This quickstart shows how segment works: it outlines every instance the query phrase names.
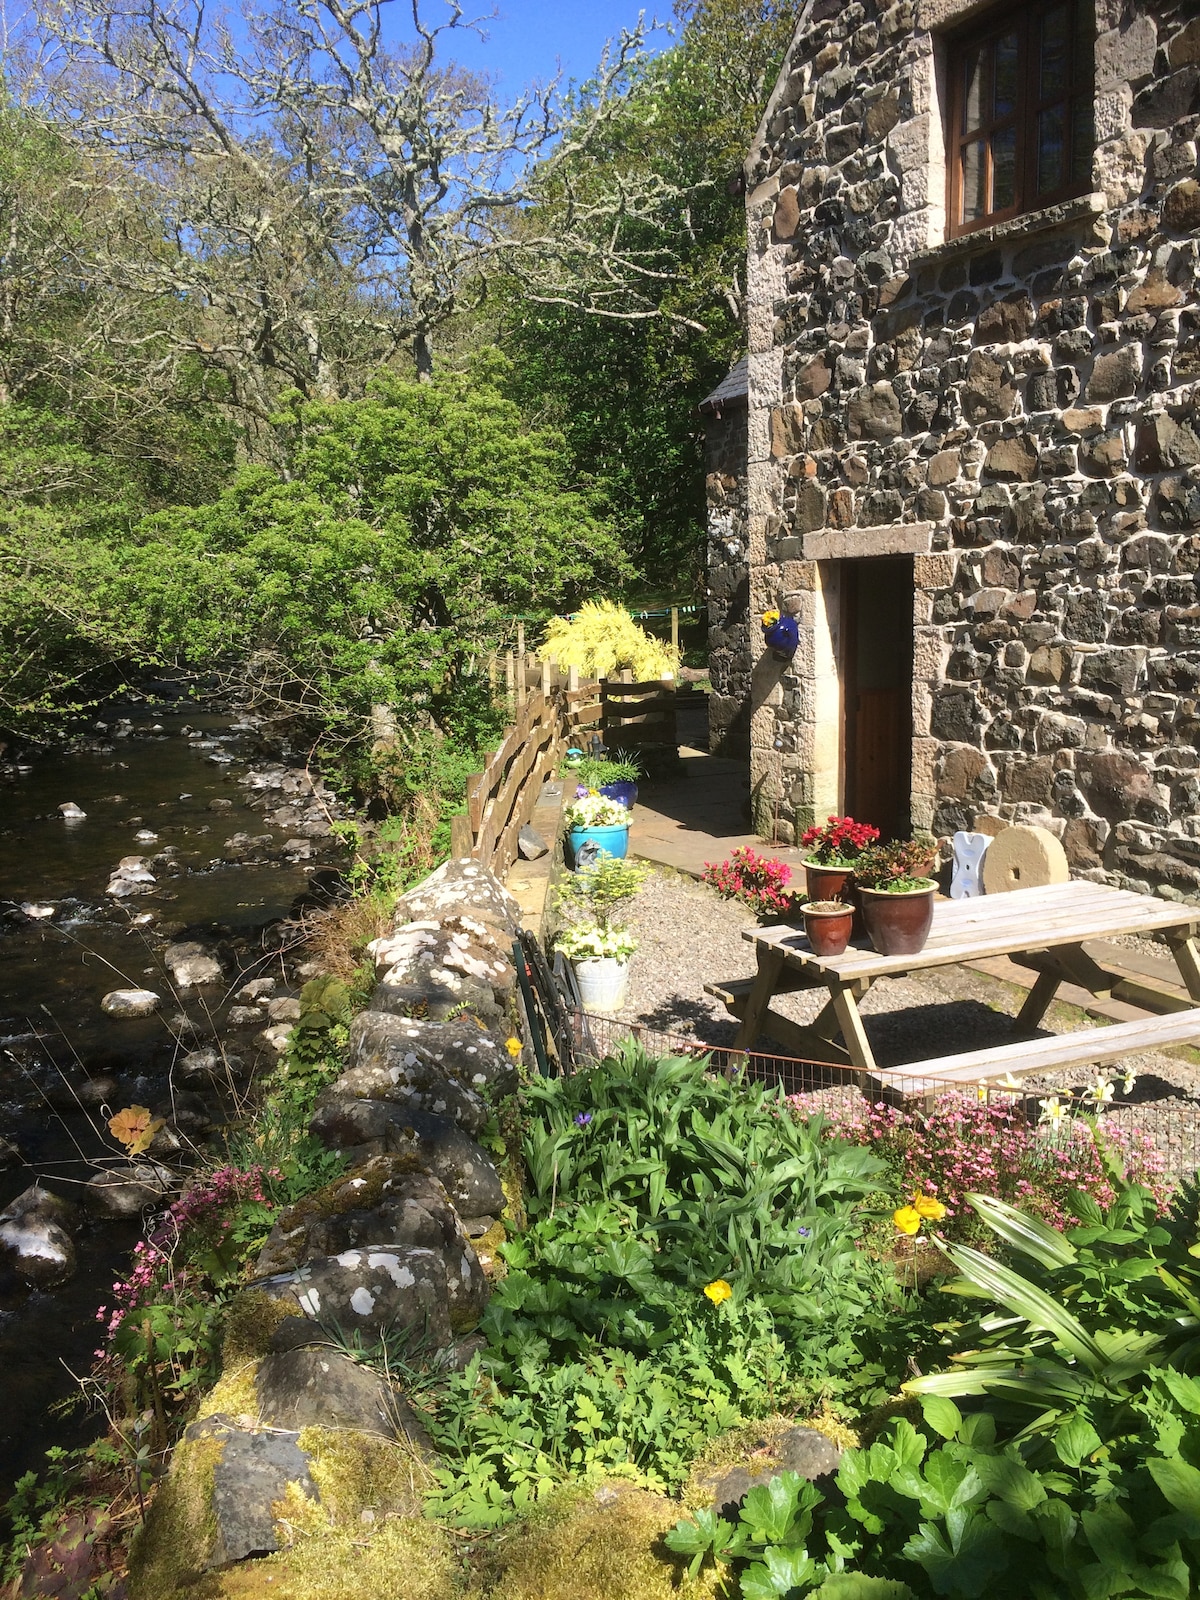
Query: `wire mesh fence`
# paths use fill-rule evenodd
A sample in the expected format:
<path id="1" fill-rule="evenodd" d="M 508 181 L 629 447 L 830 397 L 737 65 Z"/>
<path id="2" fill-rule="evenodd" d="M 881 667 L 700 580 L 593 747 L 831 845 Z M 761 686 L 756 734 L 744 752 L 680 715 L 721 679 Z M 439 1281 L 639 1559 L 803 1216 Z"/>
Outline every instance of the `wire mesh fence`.
<path id="1" fill-rule="evenodd" d="M 744 1052 L 625 1021 L 576 1010 L 573 1022 L 576 1062 L 601 1059 L 623 1041 L 635 1041 L 651 1055 L 684 1055 L 705 1058 L 714 1072 L 744 1072 L 753 1079 L 779 1085 L 787 1095 L 801 1097 L 804 1108 L 838 1117 L 865 1098 L 873 1104 L 929 1113 L 946 1096 L 1004 1106 L 1029 1124 L 1044 1130 L 1048 1158 L 1052 1157 L 1059 1132 L 1084 1115 L 1114 1134 L 1118 1151 L 1136 1149 L 1140 1165 L 1176 1183 L 1200 1172 L 1200 1071 L 1183 1069 L 1170 1081 L 1155 1070 L 1055 1074 L 968 1082 L 940 1078 L 899 1067 L 873 1073 L 757 1051 Z"/>

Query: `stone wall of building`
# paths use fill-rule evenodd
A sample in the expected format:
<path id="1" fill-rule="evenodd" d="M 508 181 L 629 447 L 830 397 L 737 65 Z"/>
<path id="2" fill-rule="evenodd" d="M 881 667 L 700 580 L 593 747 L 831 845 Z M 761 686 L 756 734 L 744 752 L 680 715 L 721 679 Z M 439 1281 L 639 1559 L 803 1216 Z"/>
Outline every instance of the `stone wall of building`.
<path id="1" fill-rule="evenodd" d="M 708 647 L 710 686 L 709 705 L 709 748 L 712 753 L 731 758 L 746 758 L 750 745 L 750 642 L 748 624 L 749 577 L 747 547 L 746 411 L 744 394 L 718 408 L 706 403 L 704 413 L 707 477 L 707 521 Z"/>
<path id="2" fill-rule="evenodd" d="M 1187 895 L 1200 890 L 1200 418 L 1199 170 L 1200 22 L 1193 5 L 1096 0 L 1094 194 L 946 244 L 939 28 L 974 9 L 956 0 L 814 0 L 807 8 L 747 168 L 750 254 L 748 469 L 751 614 L 781 603 L 801 621 L 801 650 L 785 669 L 767 667 L 755 632 L 752 787 L 763 818 L 776 804 L 797 830 L 836 799 L 836 756 L 826 751 L 831 558 L 903 551 L 914 555 L 913 821 L 943 831 L 969 825 L 978 812 L 1045 823 L 1062 836 L 1075 873 Z"/>

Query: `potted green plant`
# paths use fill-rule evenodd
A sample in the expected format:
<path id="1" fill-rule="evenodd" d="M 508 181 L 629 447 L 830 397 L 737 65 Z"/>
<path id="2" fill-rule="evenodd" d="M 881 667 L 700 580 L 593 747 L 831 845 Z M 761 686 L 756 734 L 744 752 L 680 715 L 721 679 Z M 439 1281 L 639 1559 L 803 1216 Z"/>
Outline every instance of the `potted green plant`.
<path id="1" fill-rule="evenodd" d="M 855 881 L 866 931 L 874 949 L 882 955 L 908 955 L 918 953 L 925 945 L 932 925 L 936 884 L 929 874 L 937 847 L 935 840 L 925 834 L 912 839 L 874 845 L 862 852 L 855 864 Z"/>
<path id="2" fill-rule="evenodd" d="M 586 756 L 577 762 L 575 770 L 579 784 L 608 798 L 617 800 L 631 810 L 636 801 L 638 793 L 638 780 L 641 775 L 640 763 L 636 757 L 624 751 L 616 750 L 611 757 L 598 757 Z"/>
<path id="3" fill-rule="evenodd" d="M 558 948 L 572 964 L 584 1010 L 613 1014 L 622 1008 L 627 990 L 630 959 L 637 948 L 637 939 L 625 925 L 613 921 L 618 909 L 632 899 L 648 875 L 648 869 L 620 858 L 603 858 L 587 869 L 569 875 L 555 892 L 554 906 L 569 919 L 554 937 Z"/>
<path id="4" fill-rule="evenodd" d="M 855 912 L 853 905 L 834 900 L 830 901 L 806 902 L 802 908 L 805 931 L 814 952 L 820 956 L 836 956 L 844 952 L 850 940 Z"/>
<path id="5" fill-rule="evenodd" d="M 879 839 L 879 830 L 871 825 L 857 822 L 852 817 L 829 816 L 824 825 L 814 825 L 803 834 L 800 844 L 808 853 L 805 863 L 808 895 L 811 901 L 849 900 L 849 882 L 854 878 L 857 863 L 863 851 Z"/>
<path id="6" fill-rule="evenodd" d="M 576 863 L 586 842 L 592 841 L 600 852 L 614 858 L 624 858 L 627 853 L 631 811 L 618 801 L 601 795 L 582 784 L 577 788 L 575 798 L 563 809 L 572 866 Z"/>

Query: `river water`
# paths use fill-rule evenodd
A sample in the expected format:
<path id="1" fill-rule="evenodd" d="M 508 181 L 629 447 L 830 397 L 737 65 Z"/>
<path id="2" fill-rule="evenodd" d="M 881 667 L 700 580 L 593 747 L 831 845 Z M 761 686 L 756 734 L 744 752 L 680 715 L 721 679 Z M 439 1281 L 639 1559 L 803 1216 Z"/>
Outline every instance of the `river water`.
<path id="1" fill-rule="evenodd" d="M 294 995 L 301 979 L 280 954 L 279 923 L 321 875 L 320 854 L 329 855 L 328 806 L 305 793 L 302 780 L 265 760 L 254 728 L 189 708 L 139 703 L 112 708 L 94 734 L 77 748 L 14 758 L 0 773 L 0 1138 L 15 1142 L 20 1158 L 0 1173 L 0 1211 L 38 1177 L 61 1196 L 77 1200 L 97 1158 L 120 1154 L 104 1129 L 108 1117 L 130 1103 L 166 1110 L 171 1065 L 189 1044 L 231 1036 L 239 1053 L 253 1053 L 267 1017 L 230 1035 L 226 1017 L 235 991 L 252 977 L 273 976 L 276 996 Z M 87 1374 L 99 1338 L 95 1313 L 126 1264 L 140 1224 L 84 1218 L 75 1240 L 80 1267 L 70 1282 L 36 1291 L 0 1264 L 0 1505 L 18 1474 L 39 1463 L 48 1444 L 74 1444 L 100 1427 L 78 1410 L 65 1417 L 51 1407 L 78 1389 L 74 1374 Z M 173 996 L 161 953 L 171 939 L 200 941 L 223 962 L 223 983 Z M 164 996 L 161 1014 L 138 1020 L 115 1020 L 100 1009 L 107 991 L 144 986 Z M 120 901 L 105 893 L 113 869 L 129 854 L 144 855 L 157 881 L 151 892 Z M 239 833 L 260 839 L 270 829 L 273 839 L 251 849 L 255 864 L 227 860 L 226 840 Z M 58 808 L 71 801 L 87 815 L 67 822 Z M 195 1030 L 179 1044 L 180 1012 Z M 264 820 L 271 805 L 294 807 Z"/>

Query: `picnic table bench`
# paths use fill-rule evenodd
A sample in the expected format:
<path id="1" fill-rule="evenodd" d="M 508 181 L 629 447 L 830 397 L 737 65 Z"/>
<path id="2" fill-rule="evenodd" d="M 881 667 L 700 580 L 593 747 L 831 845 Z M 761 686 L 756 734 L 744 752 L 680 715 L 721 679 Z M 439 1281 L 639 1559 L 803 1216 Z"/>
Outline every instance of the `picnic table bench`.
<path id="1" fill-rule="evenodd" d="M 838 957 L 817 956 L 802 931 L 789 925 L 747 929 L 742 936 L 756 947 L 757 973 L 749 978 L 705 985 L 741 1022 L 734 1049 L 749 1050 L 763 1031 L 807 1061 L 859 1069 L 864 1089 L 895 1099 L 926 1095 L 941 1086 L 1071 1068 L 1200 1039 L 1200 909 L 1083 881 L 958 901 L 937 900 L 929 940 L 918 955 L 881 956 L 859 940 Z M 1076 983 L 1097 996 L 1128 999 L 1154 1013 L 1134 1021 L 941 1056 L 886 1070 L 877 1064 L 858 1006 L 875 981 L 1002 954 L 1039 974 L 1014 1023 L 1018 1035 L 1035 1034 L 1061 982 Z M 1163 934 L 1191 1003 L 1106 966 L 1094 941 L 1119 934 Z M 801 1026 L 770 1008 L 775 995 L 824 987 L 830 998 L 813 1022 Z"/>

